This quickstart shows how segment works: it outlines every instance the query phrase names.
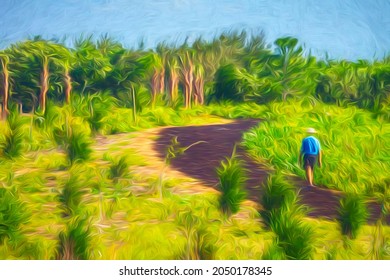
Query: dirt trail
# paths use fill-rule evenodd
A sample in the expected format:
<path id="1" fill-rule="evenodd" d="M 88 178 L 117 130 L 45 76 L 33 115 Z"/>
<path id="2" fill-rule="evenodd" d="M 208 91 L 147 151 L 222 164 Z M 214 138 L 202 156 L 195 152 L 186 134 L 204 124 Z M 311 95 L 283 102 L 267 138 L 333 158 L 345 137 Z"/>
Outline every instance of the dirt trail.
<path id="1" fill-rule="evenodd" d="M 199 126 L 175 127 L 166 128 L 159 130 L 159 138 L 156 140 L 154 148 L 160 158 L 164 158 L 172 137 L 177 136 L 179 141 L 182 146 L 187 146 L 198 141 L 205 141 L 206 143 L 199 144 L 192 147 L 179 157 L 174 159 L 171 164 L 171 168 L 198 180 L 206 186 L 216 189 L 218 182 L 216 168 L 220 165 L 220 161 L 231 155 L 234 145 L 240 142 L 243 132 L 258 124 L 260 120 L 241 120 L 226 124 Z M 322 187 L 311 188 L 307 188 L 304 180 L 295 177 L 291 180 L 299 187 L 302 200 L 302 202 L 310 207 L 309 216 L 331 219 L 336 219 L 338 215 L 337 210 L 342 193 Z M 261 200 L 262 191 L 260 186 L 266 179 L 268 175 L 268 171 L 249 157 L 242 149 L 238 149 L 237 152 L 244 162 L 244 166 L 248 171 L 247 191 L 249 199 L 257 203 Z M 369 222 L 372 223 L 378 219 L 380 212 L 380 205 L 371 201 L 369 204 L 370 215 Z M 386 219 L 390 225 L 390 216 Z"/>

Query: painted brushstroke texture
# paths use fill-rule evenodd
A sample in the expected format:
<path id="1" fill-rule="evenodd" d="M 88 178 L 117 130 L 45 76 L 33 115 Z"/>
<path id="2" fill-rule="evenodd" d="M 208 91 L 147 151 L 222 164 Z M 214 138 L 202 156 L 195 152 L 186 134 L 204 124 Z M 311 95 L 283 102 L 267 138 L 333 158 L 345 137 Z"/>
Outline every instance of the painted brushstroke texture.
<path id="1" fill-rule="evenodd" d="M 363 0 L 345 1 L 340 0 L 318 1 L 303 0 L 299 1 L 251 0 L 240 1 L 206 0 L 189 1 L 183 0 L 153 0 L 149 1 L 135 0 L 91 0 L 87 1 L 65 0 L 61 1 L 41 0 L 2 0 L 0 23 L 0 48 L 6 47 L 11 43 L 41 34 L 45 38 L 65 38 L 68 45 L 81 34 L 108 34 L 116 38 L 127 46 L 137 46 L 142 39 L 147 47 L 153 48 L 160 41 L 181 42 L 188 36 L 190 40 L 201 35 L 210 38 L 223 31 L 234 29 L 263 30 L 269 43 L 280 37 L 287 36 L 294 36 L 316 55 L 324 57 L 327 53 L 331 58 L 351 60 L 381 58 L 388 53 L 390 42 L 390 1 L 367 1 Z"/>

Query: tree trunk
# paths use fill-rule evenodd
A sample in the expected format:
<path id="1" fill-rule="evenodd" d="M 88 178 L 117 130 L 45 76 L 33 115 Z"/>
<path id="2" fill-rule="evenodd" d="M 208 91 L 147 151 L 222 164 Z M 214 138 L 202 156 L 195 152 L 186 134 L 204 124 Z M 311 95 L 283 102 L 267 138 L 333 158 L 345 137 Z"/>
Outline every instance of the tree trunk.
<path id="1" fill-rule="evenodd" d="M 132 99 L 133 107 L 133 120 L 135 124 L 137 122 L 136 115 L 137 117 L 136 106 L 136 102 L 135 89 L 132 85 L 131 87 L 132 97 L 133 101 Z"/>
<path id="2" fill-rule="evenodd" d="M 162 68 L 159 75 L 160 75 L 159 80 L 159 93 L 164 93 L 165 89 L 165 70 L 166 69 Z"/>
<path id="3" fill-rule="evenodd" d="M 158 69 L 155 69 L 153 74 L 151 82 L 152 98 L 152 108 L 154 108 L 156 100 L 158 89 L 159 91 L 159 74 L 157 70 Z"/>
<path id="4" fill-rule="evenodd" d="M 185 90 L 186 88 L 185 97 L 185 108 L 187 108 L 187 109 L 191 107 L 191 103 L 193 86 L 193 66 L 191 61 L 189 61 L 189 66 L 185 71 Z"/>
<path id="5" fill-rule="evenodd" d="M 177 100 L 178 94 L 178 76 L 175 70 L 173 69 L 171 69 L 170 72 L 169 89 L 170 99 L 172 104 Z"/>
<path id="6" fill-rule="evenodd" d="M 69 74 L 69 70 L 67 69 L 66 68 L 64 76 L 65 88 L 65 100 L 67 104 L 70 104 L 70 100 L 71 94 L 72 89 L 71 78 Z"/>
<path id="7" fill-rule="evenodd" d="M 41 82 L 40 98 L 39 103 L 42 113 L 45 113 L 46 103 L 47 94 L 48 90 L 48 79 L 49 75 L 48 64 L 48 60 L 45 56 L 43 63 L 43 68 L 42 70 L 40 84 Z"/>
<path id="8" fill-rule="evenodd" d="M 194 82 L 194 100 L 196 105 L 200 104 L 201 105 L 205 104 L 204 103 L 204 78 L 199 75 L 195 77 Z"/>
<path id="9" fill-rule="evenodd" d="M 1 60 L 3 72 L 3 94 L 2 92 L 3 98 L 3 110 L 4 118 L 6 118 L 8 116 L 9 112 L 8 106 L 9 92 L 9 79 L 8 64 L 3 60 Z"/>

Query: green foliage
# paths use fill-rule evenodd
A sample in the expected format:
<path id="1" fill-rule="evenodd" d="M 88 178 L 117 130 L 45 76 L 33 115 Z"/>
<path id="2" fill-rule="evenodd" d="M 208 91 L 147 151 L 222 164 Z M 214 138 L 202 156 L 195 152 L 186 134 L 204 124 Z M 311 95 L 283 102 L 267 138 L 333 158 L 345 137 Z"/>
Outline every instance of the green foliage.
<path id="1" fill-rule="evenodd" d="M 82 182 L 81 177 L 80 179 L 81 174 L 77 174 L 74 170 L 70 175 L 69 179 L 65 183 L 62 190 L 59 194 L 58 199 L 61 204 L 61 209 L 62 207 L 64 217 L 69 217 L 74 215 L 79 214 L 79 210 L 83 195 L 86 193 L 86 189 Z"/>
<path id="2" fill-rule="evenodd" d="M 286 255 L 283 249 L 278 243 L 279 242 L 274 241 L 267 249 L 267 250 L 262 257 L 263 260 L 284 260 L 286 259 Z"/>
<path id="3" fill-rule="evenodd" d="M 316 136 L 320 141 L 324 156 L 322 168 L 316 168 L 314 182 L 319 185 L 324 185 L 328 187 L 348 192 L 357 192 L 363 194 L 369 192 L 373 186 L 387 179 L 390 171 L 390 154 L 389 143 L 387 136 L 390 132 L 390 126 L 386 121 L 375 119 L 370 113 L 354 108 L 341 108 L 320 104 L 313 105 L 295 102 L 293 103 L 270 103 L 262 114 L 269 121 L 260 123 L 259 127 L 244 134 L 244 144 L 254 157 L 270 167 L 289 174 L 295 174 L 303 178 L 305 177 L 304 171 L 298 164 L 299 151 L 302 139 L 307 136 L 305 130 L 309 127 L 313 127 L 319 132 Z M 371 171 L 375 169 L 375 175 Z"/>
<path id="4" fill-rule="evenodd" d="M 90 137 L 91 133 L 91 130 L 89 126 L 82 118 L 73 116 L 67 107 L 63 108 L 55 107 L 51 108 L 50 105 L 46 112 L 46 116 L 44 120 L 44 130 L 48 131 L 49 134 L 52 133 L 56 143 L 64 149 L 71 164 L 75 163 L 77 161 L 84 161 L 88 160 L 92 152 L 91 147 L 92 142 Z"/>
<path id="5" fill-rule="evenodd" d="M 75 116 L 80 116 L 90 125 L 91 131 L 95 133 L 100 131 L 104 125 L 103 119 L 108 115 L 110 111 L 114 110 L 117 106 L 117 100 L 108 92 L 101 93 L 99 92 L 92 95 L 73 97 L 72 108 Z"/>
<path id="6" fill-rule="evenodd" d="M 339 220 L 341 227 L 342 234 L 346 235 L 354 240 L 357 236 L 361 227 L 366 223 L 368 216 L 368 212 L 366 204 L 363 198 L 355 194 L 348 194 L 340 200 L 339 216 L 340 214 Z"/>
<path id="7" fill-rule="evenodd" d="M 109 178 L 115 180 L 113 181 L 117 181 L 120 178 L 124 177 L 128 172 L 129 164 L 126 156 L 121 156 L 121 157 L 114 159 L 111 160 L 111 163 L 109 169 Z"/>
<path id="8" fill-rule="evenodd" d="M 12 110 L 10 114 L 7 118 L 6 125 L 6 130 L 4 134 L 0 136 L 0 148 L 1 154 L 5 157 L 10 159 L 15 158 L 21 155 L 23 151 L 24 147 L 24 140 L 25 134 L 23 126 L 24 125 L 24 121 L 20 115 Z"/>
<path id="9" fill-rule="evenodd" d="M 303 206 L 299 205 L 299 198 L 293 186 L 286 181 L 281 173 L 276 173 L 269 177 L 264 187 L 264 191 L 262 199 L 262 209 L 260 213 L 267 226 L 277 235 L 273 245 L 269 249 L 263 258 L 268 259 L 282 258 L 300 260 L 311 259 L 314 251 L 313 238 L 314 233 L 312 228 L 302 220 L 303 216 L 305 212 Z"/>
<path id="10" fill-rule="evenodd" d="M 277 241 L 278 245 L 282 248 L 285 254 L 287 259 L 298 260 L 304 260 L 311 259 L 315 248 L 314 243 L 314 233 L 312 227 L 304 222 L 301 217 L 297 215 L 290 211 L 291 212 L 284 212 L 273 216 L 271 221 L 270 226 L 272 230 L 277 236 Z"/>
<path id="11" fill-rule="evenodd" d="M 24 114 L 31 112 L 31 119 L 11 112 L 6 122 L 0 124 L 0 149 L 2 156 L 13 160 L 1 160 L 0 181 L 19 188 L 22 197 L 5 188 L 0 188 L 0 256 L 8 258 L 52 258 L 55 254 L 50 244 L 59 235 L 57 259 L 88 259 L 96 257 L 91 252 L 93 240 L 102 241 L 108 248 L 102 249 L 103 258 L 150 259 L 180 258 L 185 259 L 232 259 L 239 258 L 298 259 L 325 258 L 320 250 L 314 251 L 315 244 L 326 248 L 330 258 L 369 258 L 364 248 L 374 236 L 375 258 L 389 258 L 385 251 L 388 242 L 389 228 L 384 226 L 373 236 L 371 227 L 362 227 L 368 214 L 361 197 L 348 196 L 341 201 L 340 222 L 343 233 L 355 239 L 345 248 L 326 244 L 340 243 L 335 222 L 321 222 L 314 228 L 322 233 L 320 241 L 314 240 L 313 227 L 309 226 L 311 219 L 306 220 L 296 192 L 281 174 L 294 174 L 303 177 L 305 173 L 298 164 L 298 152 L 307 127 L 317 128 L 324 153 L 323 168 L 315 170 L 315 181 L 319 184 L 351 193 L 368 194 L 379 199 L 382 205 L 382 221 L 389 210 L 388 182 L 390 173 L 389 134 L 389 104 L 390 74 L 388 61 L 319 61 L 304 52 L 295 38 L 280 38 L 275 41 L 276 50 L 267 49 L 262 36 L 249 37 L 243 32 L 222 35 L 209 42 L 199 38 L 191 45 L 185 43 L 181 47 L 161 46 L 155 51 L 129 50 L 107 37 L 96 43 L 90 38 L 78 40 L 74 50 L 39 38 L 13 45 L 2 52 L 9 76 L 10 90 L 9 102 L 10 108 L 22 105 Z M 106 178 L 107 168 L 99 169 L 99 162 L 88 161 L 88 168 L 77 163 L 91 159 L 91 135 L 126 132 L 158 126 L 196 124 L 215 121 L 210 114 L 230 118 L 260 118 L 259 126 L 245 134 L 245 146 L 256 159 L 280 172 L 270 177 L 264 188 L 261 215 L 271 232 L 263 233 L 256 209 L 243 208 L 238 217 L 233 216 L 228 220 L 217 211 L 220 207 L 226 215 L 237 213 L 244 198 L 245 173 L 241 162 L 235 155 L 223 161 L 218 169 L 220 196 L 177 196 L 167 189 L 164 199 L 157 200 L 147 192 L 156 178 L 137 178 L 130 186 L 126 180 L 113 183 Z M 185 80 L 184 73 L 193 64 L 193 90 L 206 93 L 205 99 L 216 103 L 184 110 L 182 106 Z M 125 158 L 122 153 L 111 160 L 108 177 L 114 181 L 125 176 L 132 158 Z M 33 111 L 40 106 L 43 66 L 48 70 L 48 102 L 43 114 Z M 166 164 L 190 147 L 181 147 L 175 138 L 164 160 Z M 99 236 L 92 235 L 91 221 L 84 215 L 92 216 L 100 213 Z M 65 91 L 69 85 L 73 85 L 71 103 L 59 106 L 65 99 Z M 33 222 L 26 224 L 30 216 L 26 211 L 27 205 L 37 211 Z M 156 91 L 175 93 L 175 97 L 159 93 L 153 103 L 151 89 Z M 19 157 L 29 146 L 39 155 L 29 153 L 24 157 Z M 21 237 L 25 227 L 37 234 Z M 63 186 L 56 201 L 53 194 L 58 185 Z M 116 201 L 108 211 L 104 201 L 111 199 Z M 99 194 L 87 192 L 93 185 L 98 187 Z M 151 81 L 154 73 L 161 74 L 159 82 Z M 65 154 L 71 163 L 69 169 L 64 168 Z M 171 180 L 171 185 L 178 189 L 181 180 Z M 177 82 L 175 90 L 170 91 L 171 81 Z M 31 120 L 29 136 L 27 132 L 27 119 Z M 54 162 L 47 162 L 61 159 L 61 168 Z M 108 228 L 105 219 L 109 216 L 111 220 Z M 121 246 L 111 240 L 122 240 Z M 357 110 L 355 106 L 372 111 Z M 336 104 L 342 108 L 321 103 Z M 266 104 L 261 106 L 247 101 Z M 54 150 L 56 144 L 62 148 Z M 62 215 L 57 213 L 58 205 Z"/>
<path id="12" fill-rule="evenodd" d="M 241 160 L 236 156 L 235 152 L 233 152 L 232 156 L 228 158 L 221 162 L 221 166 L 217 169 L 217 173 L 219 178 L 219 182 L 218 187 L 221 192 L 219 200 L 220 207 L 223 212 L 228 215 L 234 214 L 238 212 L 240 207 L 240 203 L 244 200 L 246 196 L 245 189 L 246 176 L 243 169 Z"/>
<path id="13" fill-rule="evenodd" d="M 291 212 L 297 213 L 302 212 L 303 209 L 298 206 L 298 197 L 295 188 L 289 183 L 285 180 L 282 174 L 278 173 L 272 175 L 268 178 L 267 183 L 263 186 L 264 192 L 262 198 L 262 209 L 260 213 L 265 223 L 269 226 L 272 222 L 273 218 L 277 217 L 284 214 L 284 213 Z"/>
<path id="14" fill-rule="evenodd" d="M 90 231 L 89 226 L 86 225 L 87 221 L 86 219 L 75 219 L 69 223 L 67 227 L 65 232 L 61 232 L 59 236 L 59 244 L 58 248 L 57 259 L 68 260 L 86 260 L 90 259 L 90 245 L 91 235 Z"/>
<path id="15" fill-rule="evenodd" d="M 85 161 L 89 159 L 92 152 L 91 145 L 91 141 L 89 137 L 81 132 L 77 132 L 73 131 L 70 136 L 68 140 L 67 147 L 67 154 L 69 159 L 71 163 L 73 163 L 77 161 Z"/>
<path id="16" fill-rule="evenodd" d="M 16 192 L 9 190 L 5 188 L 0 188 L 0 244 L 1 246 L 6 239 L 15 244 L 17 244 L 21 237 L 22 233 L 20 228 L 23 224 L 28 222 L 30 216 L 24 204 L 20 200 Z"/>

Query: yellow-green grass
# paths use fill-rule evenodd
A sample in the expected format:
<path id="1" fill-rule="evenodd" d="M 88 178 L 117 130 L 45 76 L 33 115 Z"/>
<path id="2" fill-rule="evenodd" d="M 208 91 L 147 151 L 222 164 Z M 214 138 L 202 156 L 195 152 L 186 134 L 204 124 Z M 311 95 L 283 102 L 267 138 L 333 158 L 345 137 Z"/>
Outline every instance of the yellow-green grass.
<path id="1" fill-rule="evenodd" d="M 50 133 L 45 130 L 35 126 L 33 131 L 37 136 L 34 149 L 15 159 L 0 159 L 0 187 L 9 189 L 17 193 L 20 200 L 28 210 L 29 218 L 19 229 L 21 236 L 16 242 L 7 239 L 0 246 L 0 259 L 53 259 L 57 257 L 59 234 L 66 229 L 71 219 L 63 217 L 63 207 L 59 198 L 66 182 L 74 175 L 78 178 L 76 186 L 83 192 L 75 218 L 88 216 L 89 235 L 87 253 L 90 259 L 194 259 L 201 258 L 224 259 L 262 259 L 272 254 L 271 249 L 277 237 L 265 224 L 257 210 L 245 204 L 240 206 L 239 212 L 227 219 L 219 209 L 219 195 L 214 192 L 199 194 L 176 194 L 173 190 L 181 187 L 185 180 L 177 178 L 165 178 L 163 183 L 164 189 L 162 199 L 158 195 L 156 187 L 161 170 L 154 169 L 147 175 L 134 173 L 138 166 L 148 168 L 152 164 L 131 146 L 135 138 L 132 134 L 106 136 L 107 143 L 101 145 L 101 138 L 92 136 L 92 154 L 87 162 L 70 164 L 63 148 L 57 147 Z M 315 250 L 311 258 L 318 259 L 390 259 L 390 227 L 379 225 L 364 225 L 354 240 L 349 240 L 342 235 L 339 222 L 302 218 L 304 222 L 312 227 L 314 234 L 313 241 Z M 185 113 L 187 120 L 171 119 L 172 123 L 160 121 L 170 125 L 196 124 L 219 119 L 208 117 L 212 114 L 235 118 L 247 110 L 246 117 L 268 117 L 272 121 L 278 120 L 283 112 L 287 112 L 287 116 L 305 114 L 318 110 L 318 115 L 325 107 L 298 109 L 292 105 L 271 107 L 247 104 L 242 106 L 212 107 L 201 109 L 195 108 Z M 111 163 L 109 158 L 116 159 L 124 156 L 128 159 L 128 174 L 120 177 L 116 182 L 108 176 Z M 373 120 L 375 133 L 383 133 L 375 128 L 379 122 L 384 132 L 388 131 L 388 124 L 368 118 L 368 127 Z M 342 119 L 344 109 L 329 107 L 330 112 Z M 313 121 L 310 125 L 321 131 L 320 122 Z M 292 138 L 297 144 L 301 137 Z M 325 154 L 324 161 L 329 159 L 329 155 Z M 324 149 L 332 146 L 325 143 Z M 24 141 L 29 142 L 28 133 Z M 384 138 L 377 143 L 383 144 Z M 359 128 L 358 132 L 366 130 Z M 23 124 L 28 128 L 29 123 Z M 290 119 L 286 117 L 282 121 Z"/>
<path id="2" fill-rule="evenodd" d="M 381 185 L 387 185 L 390 180 L 390 124 L 383 120 L 377 119 L 370 113 L 353 107 L 347 108 L 318 104 L 304 106 L 298 103 L 285 104 L 279 103 L 273 103 L 267 106 L 267 110 L 262 113 L 267 121 L 260 122 L 259 126 L 244 135 L 244 144 L 248 151 L 258 160 L 272 168 L 276 169 L 285 173 L 294 174 L 304 178 L 304 171 L 298 163 L 299 152 L 302 139 L 307 136 L 306 129 L 313 126 L 318 132 L 315 136 L 320 140 L 323 152 L 323 167 L 315 169 L 315 184 L 324 185 L 330 188 L 352 193 L 371 194 L 378 191 Z"/>

